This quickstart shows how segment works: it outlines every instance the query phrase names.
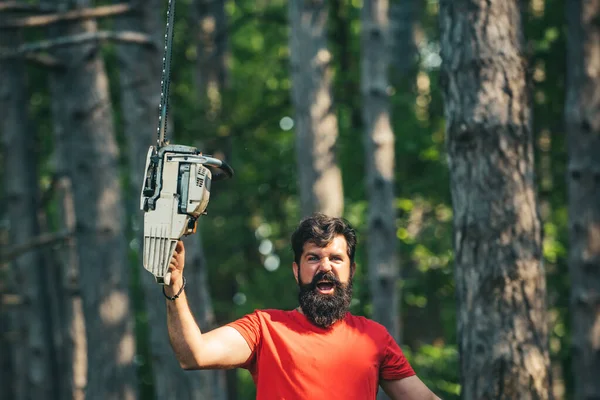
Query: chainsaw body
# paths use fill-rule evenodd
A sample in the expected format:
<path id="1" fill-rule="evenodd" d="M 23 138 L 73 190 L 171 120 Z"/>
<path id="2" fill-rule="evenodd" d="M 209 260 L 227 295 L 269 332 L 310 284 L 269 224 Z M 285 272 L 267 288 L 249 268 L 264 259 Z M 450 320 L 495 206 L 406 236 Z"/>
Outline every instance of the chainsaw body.
<path id="1" fill-rule="evenodd" d="M 210 190 L 213 174 L 206 165 L 220 166 L 220 161 L 208 156 L 204 156 L 194 147 L 175 145 L 166 145 L 157 150 L 154 146 L 150 147 L 147 154 L 144 181 L 140 201 L 140 207 L 144 212 L 143 264 L 145 269 L 154 275 L 157 283 L 168 285 L 170 281 L 169 264 L 178 240 L 183 236 L 195 233 L 198 217 L 205 214 L 210 198 Z"/>

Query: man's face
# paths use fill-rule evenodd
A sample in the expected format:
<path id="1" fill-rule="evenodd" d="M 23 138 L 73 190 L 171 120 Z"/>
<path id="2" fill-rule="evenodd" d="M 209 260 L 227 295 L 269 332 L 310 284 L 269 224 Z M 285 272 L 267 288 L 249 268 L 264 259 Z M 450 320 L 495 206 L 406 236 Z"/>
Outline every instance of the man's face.
<path id="1" fill-rule="evenodd" d="M 325 247 L 320 247 L 311 242 L 305 244 L 299 265 L 294 262 L 293 267 L 295 277 L 300 287 L 299 300 L 303 312 L 315 325 L 326 328 L 338 320 L 343 318 L 349 307 L 352 296 L 352 279 L 355 268 L 347 253 L 347 244 L 343 235 L 338 235 Z"/>

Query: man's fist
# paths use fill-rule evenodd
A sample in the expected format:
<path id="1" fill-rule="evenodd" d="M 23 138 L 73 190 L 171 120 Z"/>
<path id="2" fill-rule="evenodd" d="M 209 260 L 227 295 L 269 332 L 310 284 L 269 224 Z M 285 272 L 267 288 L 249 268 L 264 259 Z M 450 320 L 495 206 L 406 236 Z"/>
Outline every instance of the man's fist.
<path id="1" fill-rule="evenodd" d="M 185 250 L 183 242 L 180 239 L 177 243 L 175 250 L 171 258 L 169 266 L 169 271 L 171 274 L 171 279 L 170 286 L 178 289 L 183 283 L 182 275 L 185 263 Z"/>

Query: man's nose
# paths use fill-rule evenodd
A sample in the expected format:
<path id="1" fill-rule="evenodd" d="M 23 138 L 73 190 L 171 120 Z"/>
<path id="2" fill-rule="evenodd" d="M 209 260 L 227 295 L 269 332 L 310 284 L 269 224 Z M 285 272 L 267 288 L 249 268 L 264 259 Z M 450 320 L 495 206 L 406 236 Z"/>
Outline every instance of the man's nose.
<path id="1" fill-rule="evenodd" d="M 327 257 L 323 257 L 320 262 L 319 265 L 319 271 L 321 271 L 328 272 L 332 270 L 332 267 L 330 261 Z"/>

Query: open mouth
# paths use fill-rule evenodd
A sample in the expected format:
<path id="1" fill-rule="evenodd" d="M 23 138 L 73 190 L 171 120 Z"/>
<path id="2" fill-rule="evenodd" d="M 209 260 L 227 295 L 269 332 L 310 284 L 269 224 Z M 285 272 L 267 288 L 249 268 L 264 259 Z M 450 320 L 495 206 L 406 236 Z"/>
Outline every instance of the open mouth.
<path id="1" fill-rule="evenodd" d="M 321 281 L 316 284 L 316 288 L 319 293 L 326 294 L 330 294 L 334 292 L 335 286 L 333 282 L 327 281 Z"/>

